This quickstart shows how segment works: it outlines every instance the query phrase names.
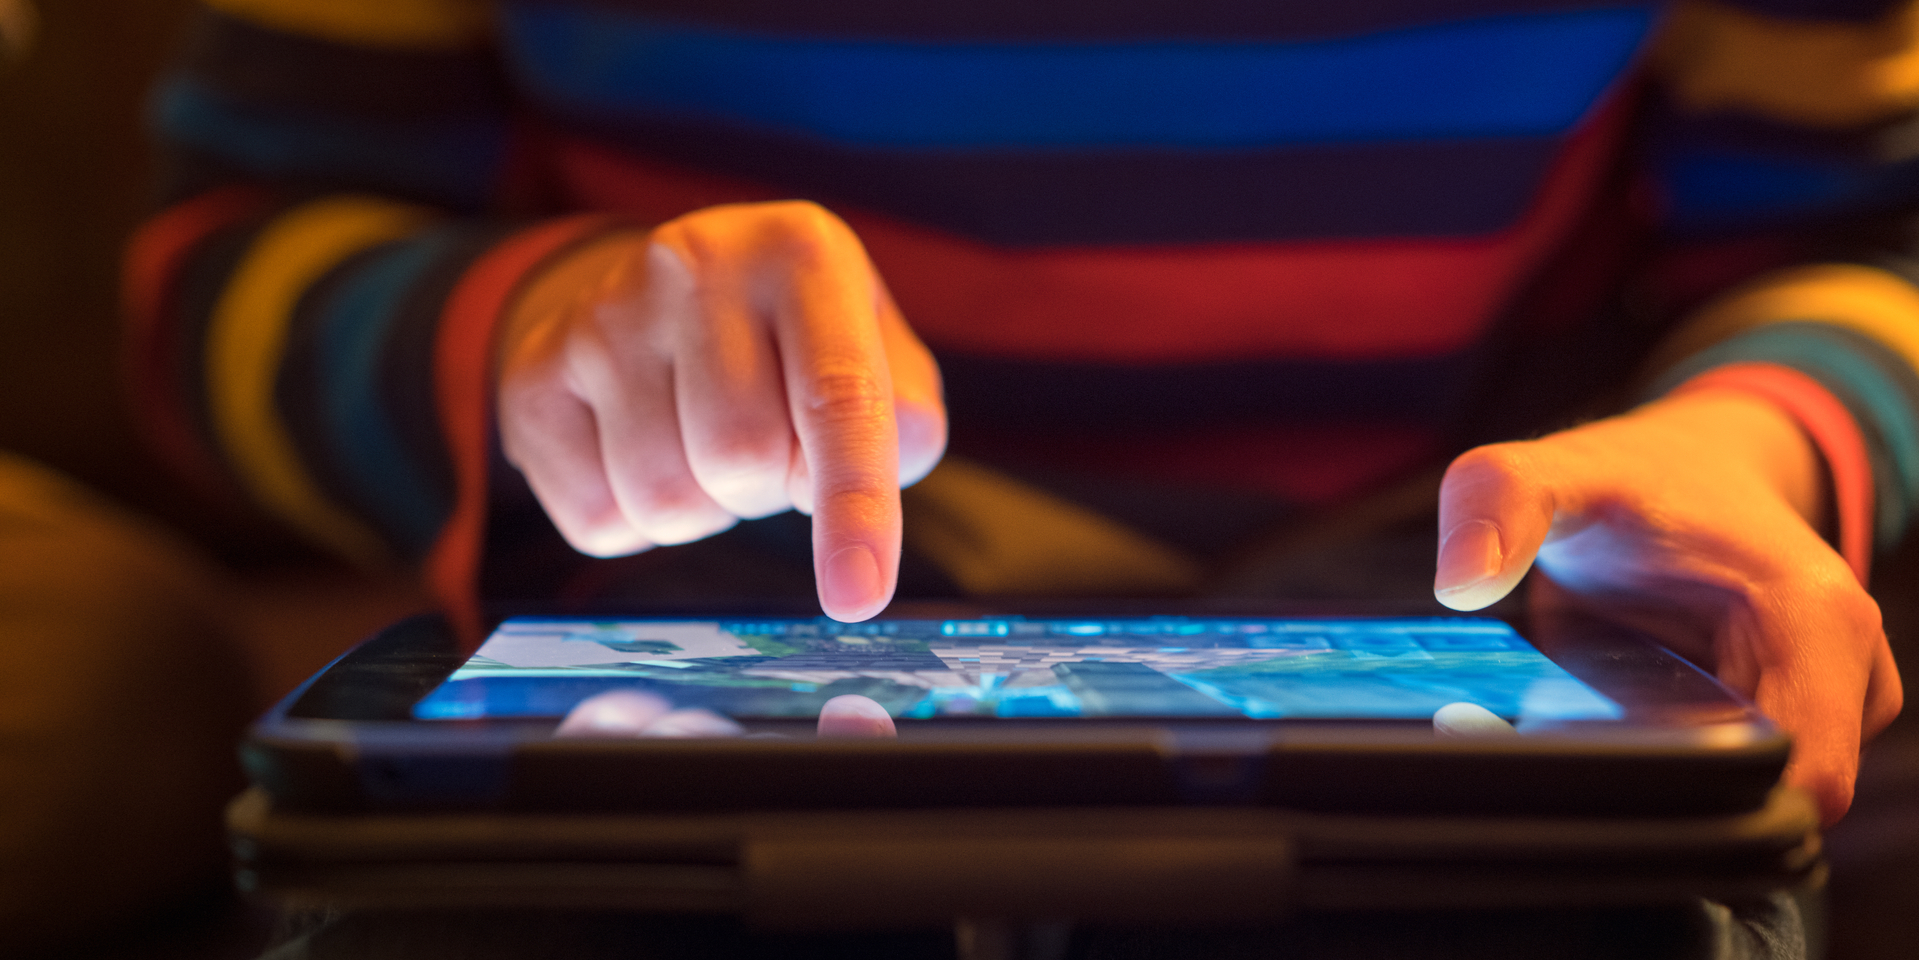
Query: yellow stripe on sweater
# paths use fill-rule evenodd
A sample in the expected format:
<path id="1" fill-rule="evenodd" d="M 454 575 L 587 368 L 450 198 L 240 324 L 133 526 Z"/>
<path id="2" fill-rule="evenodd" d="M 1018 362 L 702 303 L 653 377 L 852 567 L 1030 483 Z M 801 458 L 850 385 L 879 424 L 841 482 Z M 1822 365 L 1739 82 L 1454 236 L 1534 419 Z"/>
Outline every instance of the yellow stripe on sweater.
<path id="1" fill-rule="evenodd" d="M 388 562 L 388 552 L 377 534 L 329 501 L 302 467 L 296 446 L 274 408 L 275 382 L 285 350 L 289 320 L 302 294 L 325 273 L 352 254 L 409 234 L 430 217 L 424 209 L 369 197 L 336 196 L 310 202 L 285 213 L 263 231 L 242 260 L 215 307 L 208 330 L 206 361 L 210 411 L 215 433 L 238 475 L 265 507 L 320 544 L 359 564 L 378 567 Z"/>
<path id="2" fill-rule="evenodd" d="M 1795 268 L 1774 273 L 1734 290 L 1695 314 L 1662 347 L 1650 368 L 1662 371 L 1691 355 L 1748 330 L 1776 322 L 1816 321 L 1855 331 L 1882 343 L 1919 371 L 1919 290 L 1901 277 L 1881 269 L 1857 265 L 1831 264 Z"/>
<path id="3" fill-rule="evenodd" d="M 1876 22 L 1862 24 L 1781 18 L 1747 12 L 1714 0 L 1685 0 L 1674 7 L 1655 47 L 1652 64 L 1681 106 L 1696 112 L 1735 111 L 1816 128 L 1850 128 L 1885 120 L 1919 106 L 1919 3 L 1906 2 Z"/>
<path id="4" fill-rule="evenodd" d="M 473 46 L 486 40 L 492 33 L 492 6 L 482 0 L 202 0 L 210 9 L 275 30 L 353 45 L 423 49 L 451 49 Z"/>

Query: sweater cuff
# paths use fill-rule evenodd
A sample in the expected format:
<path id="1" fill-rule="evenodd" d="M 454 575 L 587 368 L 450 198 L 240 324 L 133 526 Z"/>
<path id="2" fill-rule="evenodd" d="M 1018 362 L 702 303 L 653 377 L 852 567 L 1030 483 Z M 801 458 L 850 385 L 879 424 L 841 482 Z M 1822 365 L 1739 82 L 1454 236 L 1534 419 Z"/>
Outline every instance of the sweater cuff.
<path id="1" fill-rule="evenodd" d="M 511 236 L 475 261 L 464 273 L 445 303 L 435 344 L 436 401 L 455 483 L 453 508 L 424 565 L 427 584 L 453 624 L 464 649 L 475 649 L 483 639 L 484 624 L 478 587 L 488 511 L 488 475 L 493 433 L 494 372 L 493 347 L 499 324 L 527 278 L 558 257 L 624 224 L 618 217 L 602 214 L 583 214 L 543 222 Z"/>
<path id="2" fill-rule="evenodd" d="M 1730 292 L 1699 311 L 1671 335 L 1648 367 L 1657 372 L 1645 393 L 1650 398 L 1709 370 L 1740 363 L 1766 363 L 1790 368 L 1816 381 L 1849 412 L 1864 442 L 1874 488 L 1874 548 L 1887 550 L 1902 539 L 1912 518 L 1919 513 L 1919 323 L 1919 288 L 1884 269 L 1832 262 L 1781 270 Z"/>

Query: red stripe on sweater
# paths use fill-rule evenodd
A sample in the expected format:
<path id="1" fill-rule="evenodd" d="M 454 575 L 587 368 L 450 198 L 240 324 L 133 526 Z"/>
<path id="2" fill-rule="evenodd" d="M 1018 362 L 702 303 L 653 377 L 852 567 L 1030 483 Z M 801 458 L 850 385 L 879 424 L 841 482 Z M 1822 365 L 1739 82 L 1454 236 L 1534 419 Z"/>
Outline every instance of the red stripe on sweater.
<path id="1" fill-rule="evenodd" d="M 167 466 L 212 495 L 237 494 L 238 488 L 224 469 L 222 458 L 201 438 L 177 383 L 180 350 L 179 279 L 191 258 L 210 236 L 266 210 L 273 199 L 265 189 L 248 184 L 215 189 L 173 206 L 142 225 L 129 242 L 122 264 L 124 331 L 122 362 L 135 416 Z"/>
<path id="2" fill-rule="evenodd" d="M 862 210 L 835 209 L 855 228 L 917 333 L 936 347 L 979 355 L 1067 361 L 1176 362 L 1287 357 L 1337 359 L 1426 356 L 1458 350 L 1482 335 L 1519 283 L 1576 223 L 1611 163 L 1628 113 L 1620 96 L 1573 136 L 1519 222 L 1492 235 L 1459 238 L 1209 244 L 1178 246 L 1002 249 Z M 618 210 L 646 222 L 660 222 L 715 204 L 783 199 L 779 189 L 677 167 L 582 138 L 556 135 L 550 142 L 551 160 L 568 202 L 581 208 Z"/>
<path id="3" fill-rule="evenodd" d="M 478 582 L 488 514 L 488 475 L 493 426 L 494 375 L 493 342 L 498 323 L 525 278 L 556 256 L 611 227 L 617 220 L 607 215 L 587 214 L 552 220 L 520 232 L 497 245 L 467 268 L 445 304 L 435 342 L 435 391 L 444 437 L 455 479 L 455 498 L 450 514 L 424 564 L 428 586 L 453 622 L 465 649 L 475 649 L 483 639 Z"/>

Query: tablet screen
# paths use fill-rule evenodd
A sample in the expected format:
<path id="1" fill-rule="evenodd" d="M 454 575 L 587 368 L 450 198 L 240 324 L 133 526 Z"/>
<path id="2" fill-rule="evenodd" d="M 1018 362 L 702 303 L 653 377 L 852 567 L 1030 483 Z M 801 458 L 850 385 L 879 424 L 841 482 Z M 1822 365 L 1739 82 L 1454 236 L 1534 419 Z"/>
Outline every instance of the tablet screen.
<path id="1" fill-rule="evenodd" d="M 850 624 L 825 619 L 683 620 L 549 618 L 506 619 L 470 659 L 412 708 L 416 720 L 559 717 L 587 697 L 617 689 L 645 689 L 684 707 L 702 707 L 738 718 L 808 718 L 835 695 L 858 694 L 875 699 L 897 718 L 985 717 L 1032 719 L 1105 717 L 1428 720 L 1440 706 L 1472 702 L 1510 720 L 1612 720 L 1623 716 L 1619 705 L 1550 661 L 1503 621 L 1479 618 L 1363 619 L 1260 619 L 1204 618 L 880 620 Z"/>

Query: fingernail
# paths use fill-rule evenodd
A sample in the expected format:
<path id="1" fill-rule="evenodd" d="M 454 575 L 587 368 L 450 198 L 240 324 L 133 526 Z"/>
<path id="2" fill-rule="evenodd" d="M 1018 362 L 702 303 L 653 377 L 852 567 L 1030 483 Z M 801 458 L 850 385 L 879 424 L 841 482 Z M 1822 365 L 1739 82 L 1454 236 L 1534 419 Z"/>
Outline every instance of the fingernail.
<path id="1" fill-rule="evenodd" d="M 876 739 L 896 736 L 896 724 L 882 705 L 868 698 L 857 695 L 841 695 L 830 700 L 822 706 L 817 725 L 817 736 L 822 739 Z"/>
<path id="2" fill-rule="evenodd" d="M 1439 595 L 1457 594 L 1481 585 L 1499 574 L 1503 559 L 1498 528 L 1487 520 L 1471 520 L 1457 526 L 1444 538 L 1439 551 L 1434 589 Z"/>
<path id="3" fill-rule="evenodd" d="M 880 570 L 877 560 L 871 549 L 863 544 L 855 544 L 840 549 L 830 557 L 824 567 L 820 586 L 822 601 L 829 615 L 842 620 L 864 619 L 876 612 L 874 608 L 884 600 Z"/>
<path id="4" fill-rule="evenodd" d="M 1484 707 L 1466 702 L 1456 702 L 1441 707 L 1434 714 L 1432 720 L 1435 734 L 1442 737 L 1475 738 L 1516 736 L 1517 730 L 1503 719 Z"/>

